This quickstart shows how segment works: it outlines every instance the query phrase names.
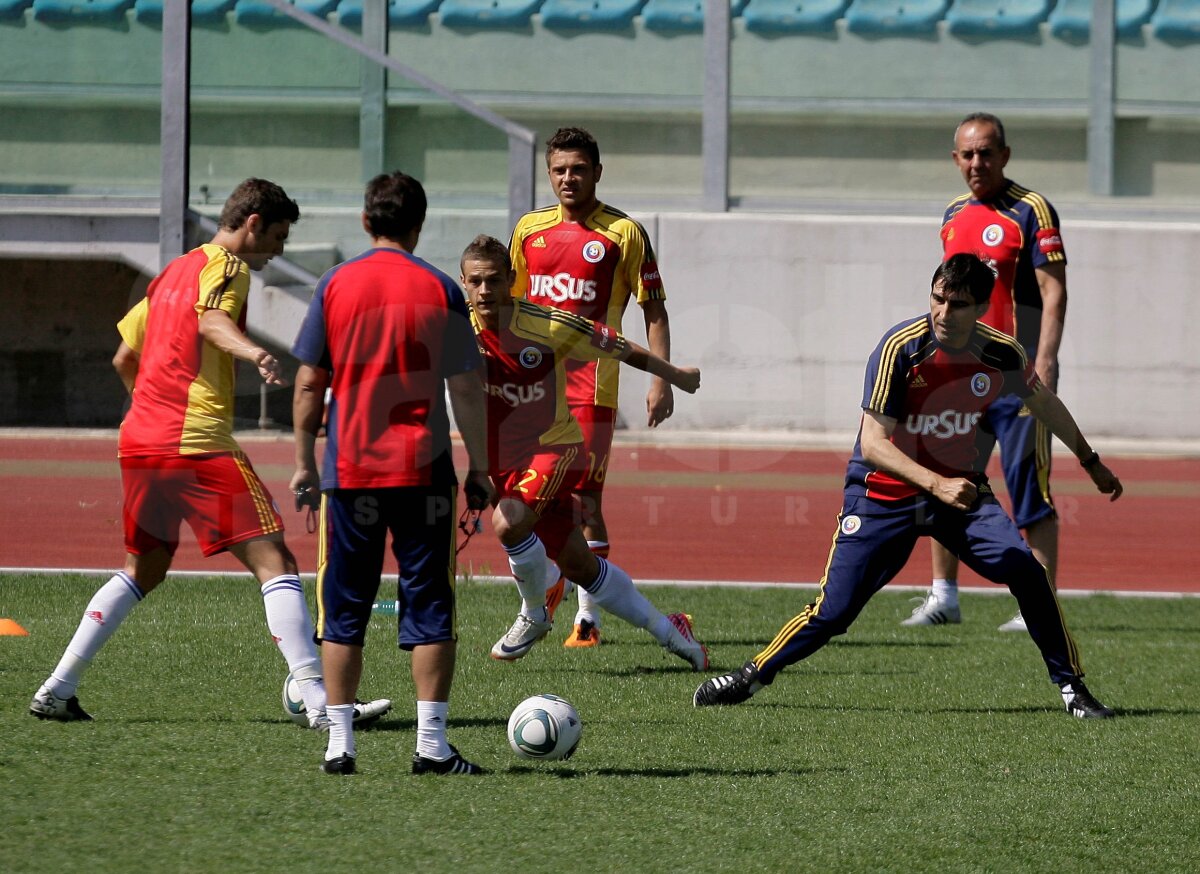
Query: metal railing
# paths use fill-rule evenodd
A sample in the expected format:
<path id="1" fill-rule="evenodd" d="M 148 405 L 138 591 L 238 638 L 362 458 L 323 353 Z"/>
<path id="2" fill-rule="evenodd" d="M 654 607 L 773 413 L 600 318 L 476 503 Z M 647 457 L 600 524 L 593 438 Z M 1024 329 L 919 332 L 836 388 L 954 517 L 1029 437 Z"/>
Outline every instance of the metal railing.
<path id="1" fill-rule="evenodd" d="M 535 132 L 511 121 L 444 86 L 437 81 L 386 54 L 387 0 L 364 0 L 363 33 L 382 37 L 382 49 L 372 46 L 343 29 L 282 0 L 264 0 L 282 14 L 348 48 L 377 65 L 438 96 L 477 119 L 504 133 L 508 140 L 508 200 L 509 226 L 534 206 L 534 181 L 537 147 Z M 165 0 L 163 11 L 162 147 L 161 238 L 163 264 L 183 252 L 189 179 L 188 172 L 190 77 L 190 40 L 191 18 L 189 0 Z M 367 99 L 360 131 L 376 131 L 382 137 L 383 83 L 379 80 L 363 83 Z M 372 153 L 382 160 L 382 148 L 374 148 Z"/>

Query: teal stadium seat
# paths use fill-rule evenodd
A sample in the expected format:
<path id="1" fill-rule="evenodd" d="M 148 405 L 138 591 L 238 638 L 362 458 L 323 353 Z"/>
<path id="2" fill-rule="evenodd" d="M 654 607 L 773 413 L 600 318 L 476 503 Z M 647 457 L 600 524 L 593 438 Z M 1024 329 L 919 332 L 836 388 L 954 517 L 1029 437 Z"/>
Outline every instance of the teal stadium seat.
<path id="1" fill-rule="evenodd" d="M 541 22 L 546 28 L 573 30 L 626 30 L 631 28 L 634 17 L 638 14 L 646 0 L 546 0 L 541 9 Z"/>
<path id="2" fill-rule="evenodd" d="M 845 14 L 848 30 L 857 34 L 887 36 L 920 35 L 935 33 L 939 22 L 945 15 L 949 0 L 852 0 Z"/>
<path id="3" fill-rule="evenodd" d="M 431 13 L 437 9 L 442 0 L 388 0 L 388 21 L 390 26 L 405 27 L 422 26 L 426 24 Z M 341 26 L 357 30 L 361 29 L 363 6 L 363 0 L 342 0 L 337 6 L 337 21 Z"/>
<path id="4" fill-rule="evenodd" d="M 706 0 L 647 0 L 641 12 L 643 25 L 649 30 L 666 33 L 679 33 L 702 32 Z M 740 15 L 747 0 L 732 0 L 730 12 L 732 18 Z"/>
<path id="5" fill-rule="evenodd" d="M 234 8 L 236 0 L 192 0 L 191 5 L 192 23 L 202 25 L 225 24 L 228 13 Z M 136 0 L 134 7 L 136 20 L 144 24 L 161 24 L 163 17 L 163 0 Z"/>
<path id="6" fill-rule="evenodd" d="M 1089 38 L 1092 14 L 1092 0 L 1059 0 L 1048 18 L 1050 33 L 1057 38 L 1073 42 L 1084 42 Z M 1116 20 L 1116 31 L 1119 36 L 1129 38 L 1141 36 L 1143 25 L 1149 21 L 1154 10 L 1157 0 L 1115 0 Z"/>
<path id="7" fill-rule="evenodd" d="M 1052 5 L 1051 0 L 954 0 L 945 17 L 948 32 L 957 36 L 1021 37 L 1039 33 L 1041 22 L 1046 21 Z"/>
<path id="8" fill-rule="evenodd" d="M 32 6 L 34 19 L 49 23 L 117 22 L 126 20 L 126 13 L 134 6 L 134 0 L 33 0 Z"/>
<path id="9" fill-rule="evenodd" d="M 1200 2 L 1196 0 L 1161 0 L 1150 19 L 1151 30 L 1154 36 L 1166 42 L 1192 42 L 1200 40 Z"/>
<path id="10" fill-rule="evenodd" d="M 23 18 L 25 10 L 32 6 L 33 0 L 0 0 L 0 20 L 12 20 Z"/>
<path id="11" fill-rule="evenodd" d="M 443 0 L 438 11 L 442 24 L 453 27 L 500 28 L 524 27 L 529 24 L 532 16 L 542 4 L 544 0 Z"/>
<path id="12" fill-rule="evenodd" d="M 259 27 L 303 26 L 301 23 L 281 12 L 262 0 L 236 0 L 234 11 L 238 24 Z M 337 7 L 338 0 L 288 0 L 291 4 L 315 16 L 324 19 Z"/>
<path id="13" fill-rule="evenodd" d="M 776 34 L 833 32 L 838 19 L 843 17 L 850 0 L 750 0 L 741 15 L 747 31 L 767 35 Z"/>

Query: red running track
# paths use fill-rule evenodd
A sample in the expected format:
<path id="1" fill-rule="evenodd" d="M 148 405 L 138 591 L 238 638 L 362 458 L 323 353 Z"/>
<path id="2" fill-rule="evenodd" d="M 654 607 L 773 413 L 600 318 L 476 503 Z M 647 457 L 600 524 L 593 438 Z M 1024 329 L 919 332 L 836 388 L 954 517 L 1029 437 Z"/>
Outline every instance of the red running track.
<path id="1" fill-rule="evenodd" d="M 704 581 L 815 582 L 821 575 L 833 535 L 847 453 L 779 448 L 688 448 L 624 444 L 615 447 L 604 501 L 615 560 L 637 579 Z M 1195 539 L 1200 523 L 1200 458 L 1105 458 L 1125 484 L 1125 495 L 1114 504 L 1095 492 L 1085 474 L 1068 458 L 1056 459 L 1054 488 L 1062 522 L 1059 586 L 1063 588 L 1200 593 L 1200 550 Z M 0 437 L 0 461 L 9 517 L 0 544 L 0 567 L 110 569 L 123 562 L 120 485 L 114 435 L 95 437 Z M 250 439 L 242 445 L 279 502 L 288 528 L 288 542 L 306 573 L 315 570 L 316 536 L 305 533 L 302 517 L 292 512 L 287 490 L 293 450 L 289 439 Z M 507 562 L 486 524 L 460 556 L 461 568 L 477 574 L 507 574 Z M 218 572 L 241 567 L 227 554 L 204 560 L 186 529 L 174 569 Z M 928 548 L 921 544 L 896 582 L 923 586 L 929 577 Z M 964 569 L 963 585 L 983 583 Z"/>

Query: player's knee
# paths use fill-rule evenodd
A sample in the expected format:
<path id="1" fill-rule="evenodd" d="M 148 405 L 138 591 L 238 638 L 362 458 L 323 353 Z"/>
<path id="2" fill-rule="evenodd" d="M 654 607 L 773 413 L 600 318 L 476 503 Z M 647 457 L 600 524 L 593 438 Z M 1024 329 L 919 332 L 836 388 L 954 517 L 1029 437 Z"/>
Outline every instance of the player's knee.
<path id="1" fill-rule="evenodd" d="M 493 513 L 492 520 L 492 527 L 502 544 L 512 546 L 521 542 L 529 536 L 537 520 L 535 515 L 519 502 L 506 499 L 499 503 Z"/>
<path id="2" fill-rule="evenodd" d="M 299 571 L 298 564 L 294 555 L 286 545 L 281 543 L 280 546 L 280 558 L 283 565 L 283 574 L 289 574 L 298 575 Z"/>
<path id="3" fill-rule="evenodd" d="M 1028 549 L 1011 548 L 1004 551 L 994 565 L 985 572 L 984 576 L 992 581 L 1006 585 L 1011 588 L 1032 585 L 1044 585 L 1049 581 L 1046 569 Z"/>
<path id="4" fill-rule="evenodd" d="M 165 580 L 168 571 L 171 565 L 172 557 L 166 550 L 160 548 L 143 555 L 127 554 L 124 571 L 137 585 L 144 594 L 148 594 Z"/>

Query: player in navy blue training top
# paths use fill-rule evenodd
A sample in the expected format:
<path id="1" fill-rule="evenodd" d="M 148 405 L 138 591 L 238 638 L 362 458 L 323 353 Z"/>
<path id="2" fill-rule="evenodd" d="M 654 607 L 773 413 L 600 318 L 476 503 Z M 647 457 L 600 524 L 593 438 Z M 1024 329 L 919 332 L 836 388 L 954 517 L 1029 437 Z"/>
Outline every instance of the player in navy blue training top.
<path id="1" fill-rule="evenodd" d="M 813 654 L 834 636 L 844 633 L 871 597 L 903 568 L 919 536 L 932 536 L 984 578 L 1007 586 L 1017 599 L 1034 640 L 1071 716 L 1088 718 L 1112 717 L 1114 712 L 1095 700 L 1082 683 L 1083 669 L 1048 576 L 994 496 L 983 471 L 988 457 L 979 451 L 982 421 L 991 403 L 1010 394 L 1023 399 L 1029 410 L 1074 452 L 1100 492 L 1119 498 L 1122 484 L 1093 451 L 1064 404 L 1042 384 L 1021 346 L 1012 337 L 977 321 L 988 305 L 995 274 L 975 255 L 961 254 L 950 257 L 933 274 L 929 313 L 901 323 L 887 332 L 868 361 L 859 434 L 847 472 L 839 524 L 817 598 L 783 626 L 767 647 L 737 671 L 705 681 L 694 693 L 695 706 L 740 703 L 774 680 L 781 669 Z"/>

